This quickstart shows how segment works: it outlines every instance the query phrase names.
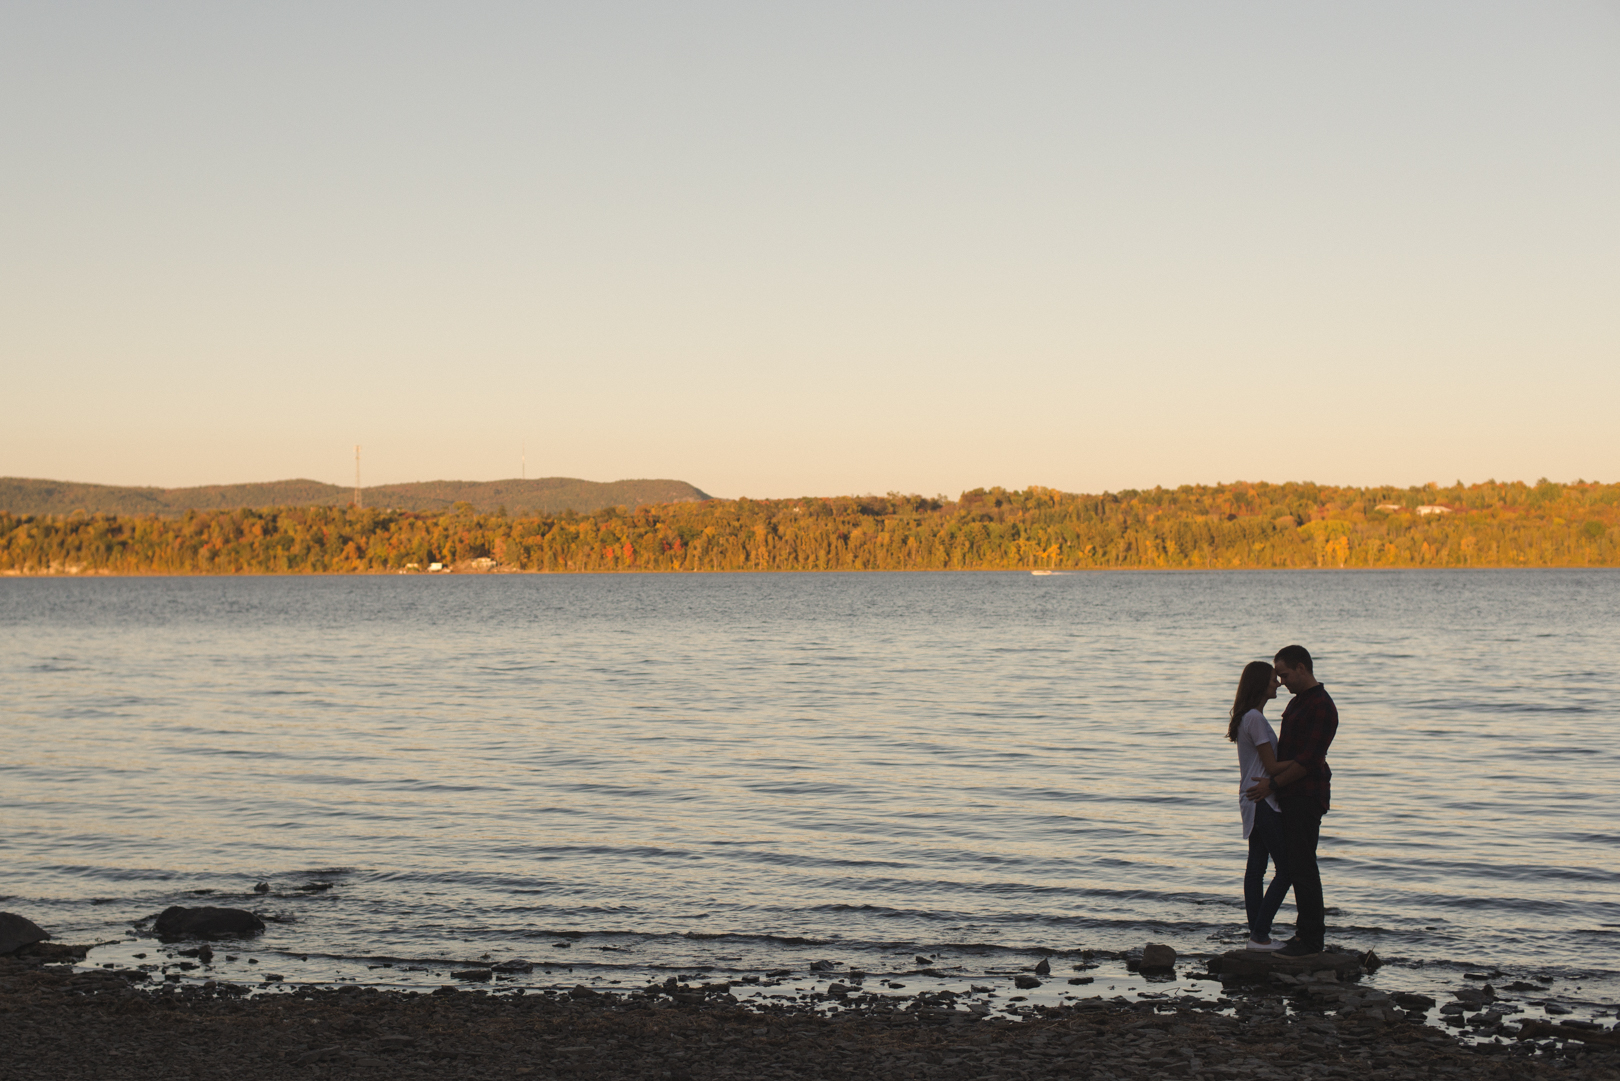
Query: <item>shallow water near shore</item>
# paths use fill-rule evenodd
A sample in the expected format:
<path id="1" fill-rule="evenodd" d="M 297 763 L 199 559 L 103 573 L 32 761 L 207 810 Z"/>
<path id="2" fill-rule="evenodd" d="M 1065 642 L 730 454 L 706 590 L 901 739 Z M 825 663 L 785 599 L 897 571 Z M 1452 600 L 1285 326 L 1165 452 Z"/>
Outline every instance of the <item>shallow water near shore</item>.
<path id="1" fill-rule="evenodd" d="M 433 986 L 470 961 L 521 957 L 573 979 L 640 981 L 669 972 L 756 973 L 825 961 L 903 979 L 965 979 L 1028 967 L 1038 950 L 1054 951 L 1054 977 L 1071 976 L 1083 950 L 1118 951 L 1156 940 L 1201 957 L 1244 942 L 1235 756 L 1223 720 L 1241 664 L 1294 640 L 1310 645 L 1342 715 L 1322 849 L 1331 941 L 1376 950 L 1402 985 L 1457 983 L 1465 971 L 1549 979 L 1546 998 L 1585 1011 L 1613 1002 L 1620 982 L 1620 756 L 1613 737 L 1620 714 L 1620 571 L 1548 571 L 566 576 L 8 580 L 0 582 L 0 675 L 5 685 L 7 747 L 0 768 L 8 840 L 0 903 L 72 941 L 112 941 L 167 904 L 240 904 L 273 917 L 266 935 L 238 954 L 290 978 Z M 136 938 L 96 952 L 118 962 L 153 945 Z M 1136 989 L 1101 958 L 1116 994 Z M 1042 993 L 1081 993 L 1058 980 Z"/>

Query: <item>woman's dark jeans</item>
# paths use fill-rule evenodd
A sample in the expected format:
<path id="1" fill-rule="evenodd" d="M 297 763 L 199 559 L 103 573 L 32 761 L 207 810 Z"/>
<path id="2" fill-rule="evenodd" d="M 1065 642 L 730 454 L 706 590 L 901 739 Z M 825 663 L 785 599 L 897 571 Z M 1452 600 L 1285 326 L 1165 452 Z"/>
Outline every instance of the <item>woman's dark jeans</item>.
<path id="1" fill-rule="evenodd" d="M 1254 803 L 1255 816 L 1249 839 L 1249 854 L 1244 883 L 1244 895 L 1251 937 L 1257 941 L 1269 939 L 1273 920 L 1292 884 L 1287 869 L 1286 844 L 1282 816 L 1263 801 Z M 1269 889 L 1265 888 L 1264 880 L 1268 861 L 1276 868 Z"/>

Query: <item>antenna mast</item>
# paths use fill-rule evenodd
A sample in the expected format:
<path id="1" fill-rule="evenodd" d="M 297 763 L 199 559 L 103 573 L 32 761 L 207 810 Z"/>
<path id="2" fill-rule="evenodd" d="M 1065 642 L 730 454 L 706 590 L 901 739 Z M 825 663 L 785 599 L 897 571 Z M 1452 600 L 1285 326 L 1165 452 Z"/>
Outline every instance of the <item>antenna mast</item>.
<path id="1" fill-rule="evenodd" d="M 355 445 L 355 486 L 353 506 L 357 509 L 361 509 L 363 505 L 361 491 L 361 445 Z"/>

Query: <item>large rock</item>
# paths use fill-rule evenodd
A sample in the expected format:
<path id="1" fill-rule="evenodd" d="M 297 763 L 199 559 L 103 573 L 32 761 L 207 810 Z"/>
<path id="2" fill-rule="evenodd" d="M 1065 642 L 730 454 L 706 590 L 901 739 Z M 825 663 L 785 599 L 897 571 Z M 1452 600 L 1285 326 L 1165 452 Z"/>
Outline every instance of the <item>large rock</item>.
<path id="1" fill-rule="evenodd" d="M 212 907 L 187 908 L 180 906 L 172 906 L 158 915 L 153 930 L 163 939 L 190 938 L 205 938 L 252 935 L 264 930 L 264 922 L 254 913 L 239 909 Z"/>
<path id="2" fill-rule="evenodd" d="M 10 955 L 25 946 L 49 939 L 50 935 L 31 921 L 19 915 L 10 913 L 0 912 L 0 955 Z"/>
<path id="3" fill-rule="evenodd" d="M 1166 972 L 1172 970 L 1176 964 L 1177 954 L 1175 950 L 1168 945 L 1149 943 L 1143 949 L 1139 967 L 1141 972 Z"/>
<path id="4" fill-rule="evenodd" d="M 1521 1025 L 1517 1033 L 1519 1040 L 1536 1039 L 1547 1037 L 1578 1040 L 1593 1045 L 1601 1045 L 1620 1048 L 1620 1033 L 1598 1029 L 1585 1029 L 1570 1025 L 1527 1019 Z"/>
<path id="5" fill-rule="evenodd" d="M 1208 964 L 1209 971 L 1223 982 L 1264 981 L 1276 972 L 1299 977 L 1330 970 L 1340 980 L 1357 980 L 1363 973 L 1362 954 L 1350 952 L 1326 952 L 1298 957 L 1282 957 L 1275 953 L 1247 950 L 1236 950 L 1211 958 Z"/>
<path id="6" fill-rule="evenodd" d="M 17 956 L 44 963 L 59 963 L 83 960 L 91 947 L 90 945 L 76 945 L 47 941 L 37 941 L 29 945 L 23 947 L 17 952 Z"/>

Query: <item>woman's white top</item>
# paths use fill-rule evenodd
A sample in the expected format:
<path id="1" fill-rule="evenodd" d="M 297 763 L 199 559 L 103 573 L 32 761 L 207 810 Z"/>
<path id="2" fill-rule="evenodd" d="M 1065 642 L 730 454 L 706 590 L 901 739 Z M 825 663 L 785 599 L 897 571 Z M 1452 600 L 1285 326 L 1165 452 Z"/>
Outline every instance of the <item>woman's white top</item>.
<path id="1" fill-rule="evenodd" d="M 1252 830 L 1255 814 L 1254 803 L 1244 793 L 1256 783 L 1267 776 L 1257 748 L 1262 744 L 1272 744 L 1274 754 L 1277 742 L 1273 729 L 1260 711 L 1251 709 L 1241 718 L 1237 734 L 1237 748 L 1241 775 L 1239 799 L 1244 839 L 1248 838 Z M 1273 794 L 1265 801 L 1272 810 L 1280 812 L 1280 808 Z"/>

